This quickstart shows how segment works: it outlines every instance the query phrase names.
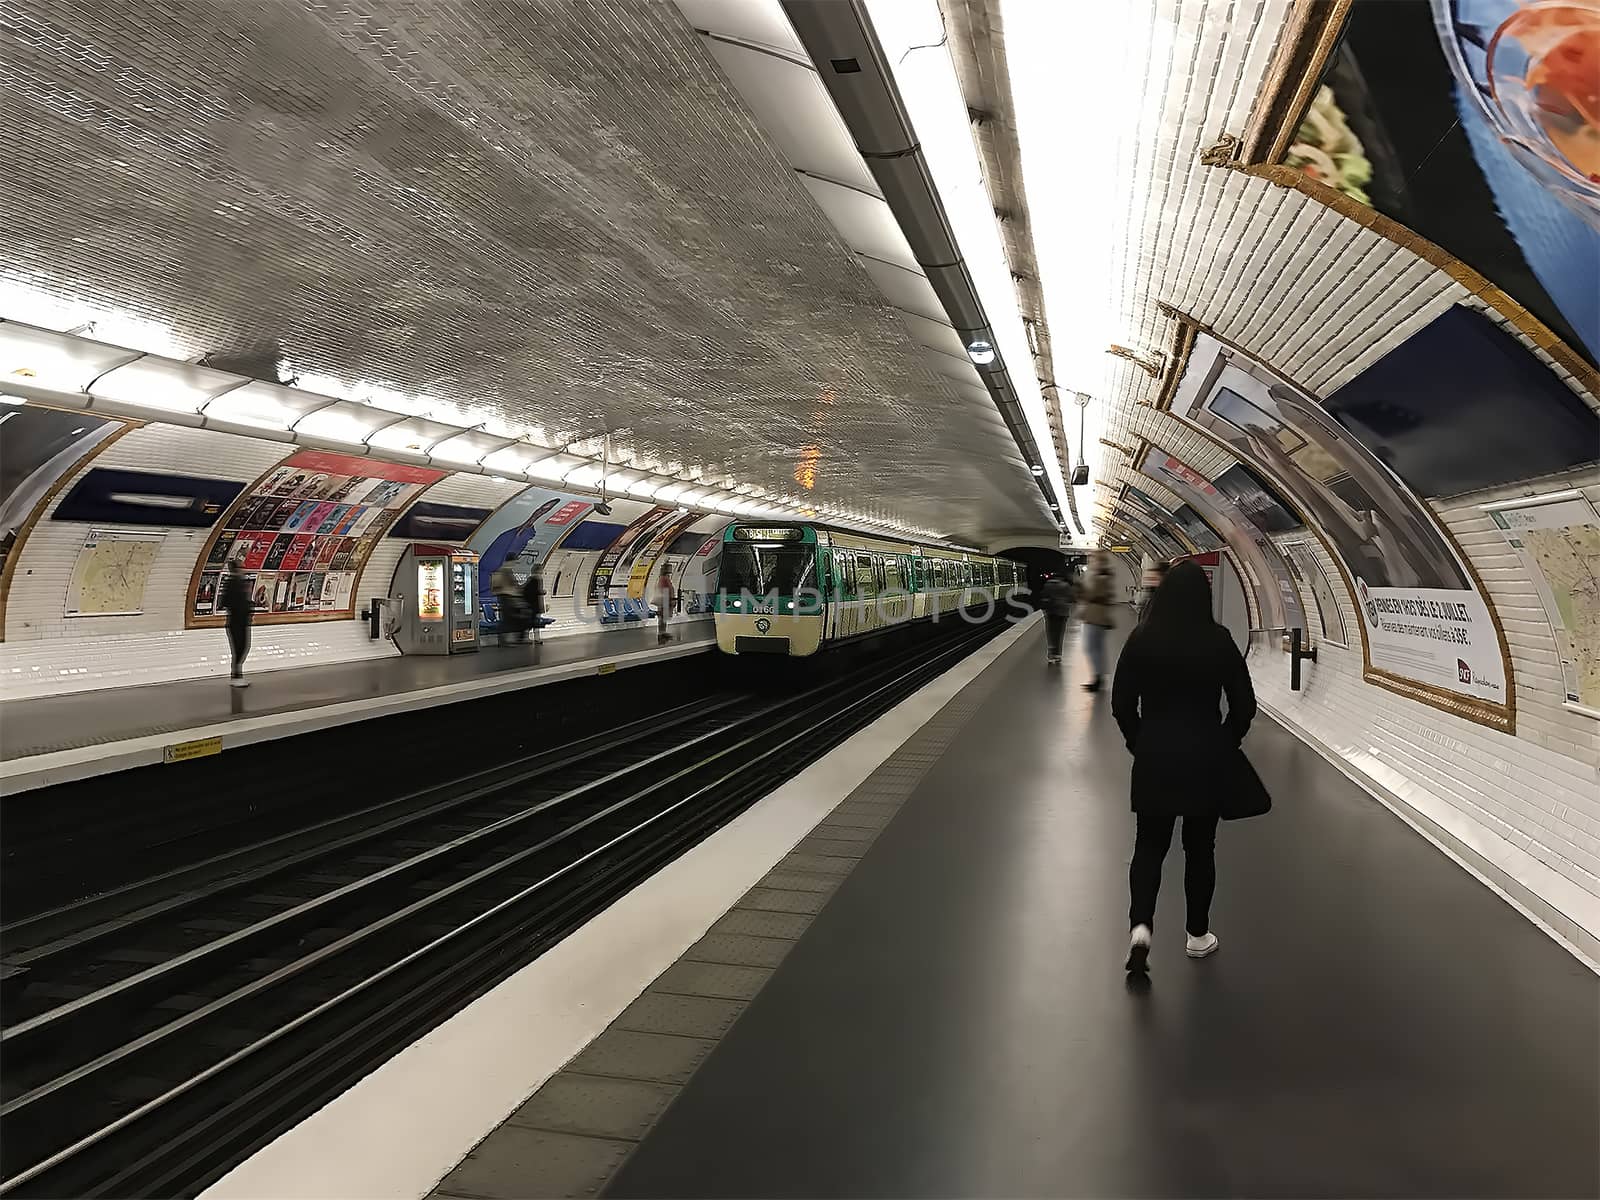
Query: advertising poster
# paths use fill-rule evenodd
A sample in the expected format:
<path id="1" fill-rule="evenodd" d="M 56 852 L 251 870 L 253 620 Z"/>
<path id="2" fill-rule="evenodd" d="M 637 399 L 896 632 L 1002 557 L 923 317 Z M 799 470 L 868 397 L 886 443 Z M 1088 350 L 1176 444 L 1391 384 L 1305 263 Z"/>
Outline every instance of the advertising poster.
<path id="1" fill-rule="evenodd" d="M 1282 543 L 1286 558 L 1310 591 L 1317 609 L 1320 623 L 1320 640 L 1348 649 L 1348 637 L 1337 595 L 1310 542 Z"/>
<path id="2" fill-rule="evenodd" d="M 1536 586 L 1557 642 L 1567 705 L 1600 719 L 1600 519 L 1593 505 L 1580 493 L 1571 492 L 1486 508 L 1503 537 L 1517 551 Z"/>
<path id="3" fill-rule="evenodd" d="M 165 539 L 162 533 L 105 530 L 97 529 L 90 532 L 81 546 L 68 584 L 64 612 L 67 617 L 135 615 L 143 612 L 146 587 L 151 569 Z"/>
<path id="4" fill-rule="evenodd" d="M 354 615 L 354 590 L 372 549 L 394 521 L 427 487 L 445 477 L 445 472 L 320 451 L 301 451 L 283 461 L 241 494 L 214 533 L 191 586 L 188 624 L 192 627 L 221 624 L 223 617 L 214 610 L 222 573 L 231 559 L 242 559 L 246 571 L 254 574 L 253 595 L 260 625 L 295 620 L 348 618 Z"/>
<path id="5" fill-rule="evenodd" d="M 1249 522 L 1235 503 L 1212 486 L 1210 481 L 1181 461 L 1152 448 L 1145 458 L 1140 470 L 1155 479 L 1216 525 L 1243 566 L 1262 610 L 1264 628 L 1283 630 L 1307 627 L 1296 586 L 1280 550 L 1257 528 Z"/>
<path id="6" fill-rule="evenodd" d="M 654 506 L 632 522 L 603 552 L 590 578 L 587 603 L 592 606 L 598 604 L 601 598 L 607 594 L 611 585 L 611 579 L 629 548 L 653 526 L 677 511 L 674 507 Z"/>
<path id="7" fill-rule="evenodd" d="M 1271 480 L 1319 527 L 1355 583 L 1357 606 L 1366 618 L 1368 669 L 1430 689 L 1503 707 L 1508 699 L 1504 649 L 1487 604 L 1428 507 L 1362 445 L 1346 433 L 1315 400 L 1247 356 L 1202 333 L 1197 336 L 1182 377 L 1169 402 L 1174 416 L 1208 432 L 1254 466 L 1256 482 Z M 1260 503 L 1283 506 L 1275 494 Z M 1281 519 L 1267 514 L 1263 525 Z"/>
<path id="8" fill-rule="evenodd" d="M 1518 340 L 1479 311 L 1453 306 L 1322 400 L 1327 414 L 1420 496 L 1455 495 L 1574 468 L 1595 460 L 1600 442 L 1600 416 Z"/>
<path id="9" fill-rule="evenodd" d="M 634 560 L 628 575 L 627 595 L 634 599 L 645 598 L 653 568 L 662 554 L 675 538 L 700 518 L 701 514 L 685 512 L 678 519 L 665 522 L 649 540 Z M 681 588 L 683 582 L 679 579 L 675 584 Z"/>
<path id="10" fill-rule="evenodd" d="M 1172 513 L 1152 497 L 1131 484 L 1124 484 L 1122 499 L 1129 504 L 1129 512 L 1137 515 L 1142 525 L 1147 527 L 1154 543 L 1168 559 L 1181 557 L 1190 554 L 1195 547 L 1186 544 L 1178 532 L 1181 528 Z"/>
<path id="11" fill-rule="evenodd" d="M 1181 505 L 1172 513 L 1174 523 L 1183 533 L 1186 538 L 1203 553 L 1221 549 L 1222 542 L 1215 532 L 1193 508 L 1187 505 Z"/>
<path id="12" fill-rule="evenodd" d="M 444 616 L 444 560 L 440 559 L 423 560 L 417 564 L 417 578 L 418 616 L 420 620 L 427 622 L 441 621 Z"/>
<path id="13" fill-rule="evenodd" d="M 534 565 L 543 563 L 556 541 L 593 508 L 592 500 L 540 487 L 531 487 L 518 494 L 494 511 L 474 532 L 466 544 L 479 555 L 478 585 L 480 590 L 480 605 L 492 601 L 492 575 L 503 565 L 509 564 L 519 580 L 524 580 Z"/>
<path id="14" fill-rule="evenodd" d="M 1339 48 L 1329 60 L 1311 106 L 1286 153 L 1285 163 L 1414 230 L 1481 273 L 1593 363 L 1600 353 L 1600 205 L 1600 109 L 1595 102 L 1593 46 L 1600 35 L 1600 10 L 1589 4 L 1532 4 L 1511 0 L 1353 0 Z"/>

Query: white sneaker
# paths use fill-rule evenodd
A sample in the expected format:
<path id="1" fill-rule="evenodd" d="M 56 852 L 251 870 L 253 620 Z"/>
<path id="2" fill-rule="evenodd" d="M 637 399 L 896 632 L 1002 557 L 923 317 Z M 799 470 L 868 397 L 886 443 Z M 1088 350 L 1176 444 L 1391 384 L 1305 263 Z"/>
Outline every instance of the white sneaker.
<path id="1" fill-rule="evenodd" d="M 1125 972 L 1142 974 L 1147 972 L 1147 965 L 1152 935 L 1150 927 L 1142 924 L 1134 927 L 1131 932 L 1129 952 L 1125 965 Z"/>
<path id="2" fill-rule="evenodd" d="M 250 686 L 249 680 L 241 677 L 234 677 L 230 679 L 230 686 L 236 688 L 242 688 Z"/>
<path id="3" fill-rule="evenodd" d="M 1219 940 L 1212 931 L 1200 936 L 1188 935 L 1186 945 L 1186 954 L 1192 958 L 1203 958 L 1218 950 Z"/>

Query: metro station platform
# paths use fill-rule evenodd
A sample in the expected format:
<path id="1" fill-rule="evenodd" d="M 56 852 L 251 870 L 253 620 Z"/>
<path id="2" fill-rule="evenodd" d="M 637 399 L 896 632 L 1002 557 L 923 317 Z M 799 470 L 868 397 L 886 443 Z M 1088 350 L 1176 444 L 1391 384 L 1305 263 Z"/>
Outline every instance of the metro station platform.
<path id="1" fill-rule="evenodd" d="M 11 793 L 161 761 L 168 748 L 221 736 L 230 748 L 319 729 L 704 652 L 716 643 L 711 620 L 674 622 L 671 642 L 658 645 L 656 624 L 549 637 L 538 644 L 500 647 L 490 642 L 475 653 L 440 656 L 401 656 L 250 673 L 250 687 L 235 690 L 224 676 L 85 692 L 0 703 L 0 786 Z"/>
<path id="2" fill-rule="evenodd" d="M 1272 815 L 1219 830 L 1215 956 L 1194 962 L 1183 955 L 1180 849 L 1168 857 L 1148 984 L 1124 976 L 1129 761 L 1103 694 L 1084 694 L 1075 644 L 1064 669 L 1047 669 L 1037 621 L 1004 636 L 776 792 L 212 1187 L 208 1197 L 419 1196 L 481 1200 L 536 1196 L 1593 1196 L 1600 1193 L 1600 981 L 1590 968 L 1271 720 L 1258 718 L 1246 748 L 1276 800 Z"/>

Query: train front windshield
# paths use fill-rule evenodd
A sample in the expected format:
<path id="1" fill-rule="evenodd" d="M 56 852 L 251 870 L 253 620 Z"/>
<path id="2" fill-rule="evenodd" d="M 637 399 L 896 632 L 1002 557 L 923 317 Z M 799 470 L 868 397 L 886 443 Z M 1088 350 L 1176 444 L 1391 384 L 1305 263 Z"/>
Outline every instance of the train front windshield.
<path id="1" fill-rule="evenodd" d="M 718 587 L 723 594 L 792 595 L 802 590 L 815 588 L 816 548 L 809 545 L 758 545 L 742 543 L 725 545 L 722 555 Z"/>

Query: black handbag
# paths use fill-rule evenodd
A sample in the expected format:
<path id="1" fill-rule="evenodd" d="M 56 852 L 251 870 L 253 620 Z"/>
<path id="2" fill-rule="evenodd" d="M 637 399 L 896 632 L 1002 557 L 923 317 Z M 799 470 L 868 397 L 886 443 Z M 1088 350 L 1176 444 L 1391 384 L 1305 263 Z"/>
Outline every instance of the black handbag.
<path id="1" fill-rule="evenodd" d="M 1223 775 L 1219 809 L 1221 818 L 1225 820 L 1238 820 L 1267 814 L 1271 809 L 1271 798 L 1259 776 L 1241 748 L 1234 748 L 1229 755 Z"/>

